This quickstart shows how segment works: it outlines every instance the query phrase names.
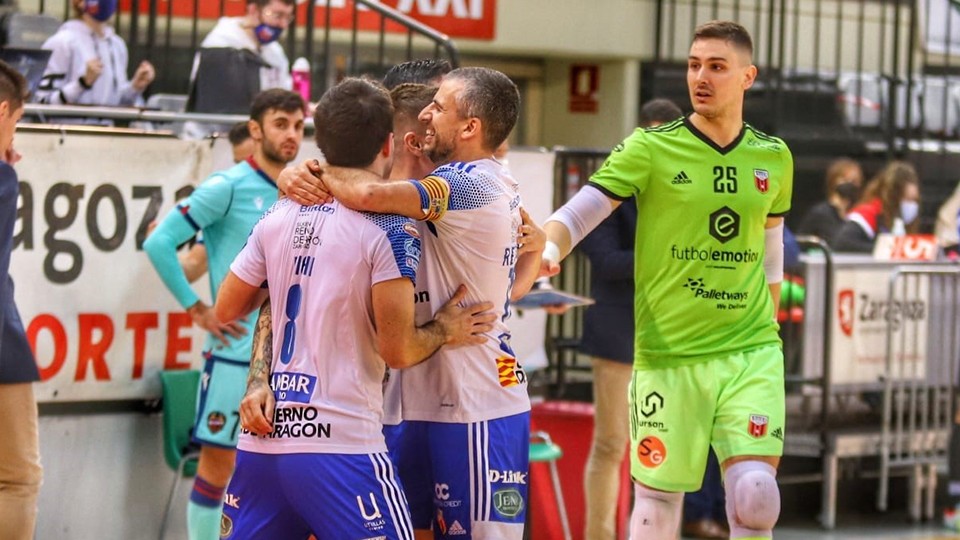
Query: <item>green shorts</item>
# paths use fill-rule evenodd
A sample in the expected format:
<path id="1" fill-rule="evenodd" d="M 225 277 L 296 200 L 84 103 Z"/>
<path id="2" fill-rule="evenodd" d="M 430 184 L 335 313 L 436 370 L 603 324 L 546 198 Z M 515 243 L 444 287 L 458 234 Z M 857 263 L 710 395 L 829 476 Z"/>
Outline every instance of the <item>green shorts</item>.
<path id="1" fill-rule="evenodd" d="M 629 394 L 631 446 L 631 472 L 634 480 L 655 489 L 674 492 L 696 492 L 701 486 L 708 454 L 708 445 L 712 445 L 720 462 L 735 456 L 781 456 L 783 451 L 785 410 L 784 375 L 782 350 L 778 344 L 694 364 L 646 370 L 634 369 Z"/>
<path id="2" fill-rule="evenodd" d="M 249 370 L 249 363 L 209 355 L 206 359 L 200 385 L 197 411 L 192 439 L 199 444 L 233 449 L 237 446 L 239 427 L 239 406 L 246 390 L 246 380 Z"/>

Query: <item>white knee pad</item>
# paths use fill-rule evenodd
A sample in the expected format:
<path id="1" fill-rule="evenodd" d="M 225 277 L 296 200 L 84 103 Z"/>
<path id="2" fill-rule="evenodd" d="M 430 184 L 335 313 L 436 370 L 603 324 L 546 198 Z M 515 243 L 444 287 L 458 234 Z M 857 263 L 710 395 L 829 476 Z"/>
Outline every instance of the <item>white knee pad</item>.
<path id="1" fill-rule="evenodd" d="M 776 469 L 770 465 L 760 461 L 742 461 L 727 468 L 724 479 L 726 499 L 726 508 L 732 539 L 751 537 L 772 537 L 772 530 L 779 516 L 780 510 L 780 494 L 775 477 Z"/>
<path id="2" fill-rule="evenodd" d="M 630 540 L 675 540 L 679 534 L 679 527 L 682 508 L 683 493 L 677 492 L 665 492 L 654 490 L 638 484 L 634 484 L 635 490 L 634 506 L 630 522 Z"/>

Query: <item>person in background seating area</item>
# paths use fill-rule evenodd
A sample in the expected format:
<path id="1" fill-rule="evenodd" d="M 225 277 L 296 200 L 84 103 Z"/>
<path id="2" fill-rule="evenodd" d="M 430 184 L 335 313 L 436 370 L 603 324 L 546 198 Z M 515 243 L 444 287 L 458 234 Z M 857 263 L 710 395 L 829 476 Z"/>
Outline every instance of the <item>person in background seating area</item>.
<path id="1" fill-rule="evenodd" d="M 110 24 L 117 7 L 117 0 L 71 0 L 76 18 L 63 23 L 56 34 L 47 39 L 42 47 L 52 52 L 35 98 L 40 103 L 62 105 L 143 106 L 143 92 L 156 76 L 154 66 L 146 60 L 139 63 L 133 74 L 132 78 L 128 79 L 128 52 L 126 44 Z M 91 120 L 98 123 L 111 124 L 109 120 Z M 70 122 L 88 122 L 77 120 L 66 120 Z"/>
<path id="2" fill-rule="evenodd" d="M 833 161 L 828 168 L 826 176 L 826 199 L 810 208 L 804 216 L 798 229 L 798 234 L 817 236 L 829 244 L 833 237 L 846 221 L 847 212 L 855 205 L 858 199 L 863 181 L 863 173 L 859 164 L 854 160 L 847 158 L 840 158 Z"/>
<path id="3" fill-rule="evenodd" d="M 911 164 L 901 161 L 892 161 L 871 180 L 866 187 L 861 202 L 852 209 L 848 215 L 848 220 L 836 234 L 830 244 L 836 251 L 847 252 L 872 252 L 878 233 L 889 233 L 900 235 L 916 231 L 920 196 L 918 175 Z"/>

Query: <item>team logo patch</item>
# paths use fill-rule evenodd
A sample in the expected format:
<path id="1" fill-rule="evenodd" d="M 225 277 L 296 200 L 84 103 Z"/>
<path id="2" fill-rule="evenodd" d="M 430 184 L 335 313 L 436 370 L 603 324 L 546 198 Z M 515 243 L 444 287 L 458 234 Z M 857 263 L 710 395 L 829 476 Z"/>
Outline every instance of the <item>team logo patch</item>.
<path id="1" fill-rule="evenodd" d="M 517 361 L 515 357 L 509 356 L 501 356 L 496 359 L 500 387 L 507 388 L 519 385 L 519 381 L 516 372 L 516 367 Z"/>
<path id="2" fill-rule="evenodd" d="M 769 186 L 769 175 L 768 171 L 761 169 L 754 169 L 754 175 L 755 185 L 757 189 L 760 193 L 767 193 Z"/>
<path id="3" fill-rule="evenodd" d="M 524 503 L 523 498 L 517 489 L 510 488 L 504 489 L 494 492 L 493 499 L 493 504 L 495 511 L 503 517 L 512 518 L 516 517 L 524 510 Z"/>
<path id="4" fill-rule="evenodd" d="M 837 314 L 841 330 L 845 336 L 851 337 L 853 332 L 855 299 L 854 291 L 849 289 L 844 289 L 839 292 L 837 304 Z"/>
<path id="5" fill-rule="evenodd" d="M 638 459 L 643 466 L 649 468 L 657 468 L 666 460 L 667 452 L 665 445 L 657 436 L 647 436 L 639 442 L 637 450 Z"/>
<path id="6" fill-rule="evenodd" d="M 220 432 L 226 424 L 226 418 L 224 414 L 218 411 L 213 411 L 208 415 L 207 420 L 207 426 L 212 435 Z"/>
<path id="7" fill-rule="evenodd" d="M 767 435 L 768 417 L 764 415 L 751 414 L 749 418 L 749 424 L 748 433 L 755 438 L 760 438 Z"/>
<path id="8" fill-rule="evenodd" d="M 220 538 L 223 539 L 229 538 L 232 534 L 233 530 L 233 523 L 231 518 L 224 514 L 222 514 L 220 524 Z"/>

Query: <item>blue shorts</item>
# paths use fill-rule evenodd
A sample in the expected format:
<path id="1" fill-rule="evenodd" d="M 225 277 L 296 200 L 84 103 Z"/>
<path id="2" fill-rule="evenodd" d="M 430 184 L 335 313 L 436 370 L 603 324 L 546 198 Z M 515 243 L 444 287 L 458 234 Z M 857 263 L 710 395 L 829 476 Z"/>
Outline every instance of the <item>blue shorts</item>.
<path id="1" fill-rule="evenodd" d="M 246 390 L 246 380 L 249 370 L 249 363 L 240 361 L 221 358 L 213 355 L 207 355 L 200 383 L 197 413 L 194 425 L 193 440 L 199 444 L 232 449 L 237 445 L 239 430 L 239 406 Z"/>
<path id="2" fill-rule="evenodd" d="M 523 536 L 528 487 L 529 451 L 529 412 L 508 417 L 466 424 L 413 421 L 403 421 L 398 468 L 410 505 L 414 529 L 434 529 L 435 538 L 520 540 Z"/>
<path id="3" fill-rule="evenodd" d="M 390 459 L 395 464 L 399 464 L 401 455 L 401 439 L 404 432 L 404 424 L 402 421 L 400 424 L 392 425 L 383 424 L 382 430 Z"/>
<path id="4" fill-rule="evenodd" d="M 225 494 L 220 538 L 225 540 L 264 539 L 306 539 L 311 533 L 319 540 L 368 539 L 413 540 L 413 531 L 404 493 L 386 453 L 363 454 L 261 454 L 240 450 L 237 454 L 236 468 Z"/>

